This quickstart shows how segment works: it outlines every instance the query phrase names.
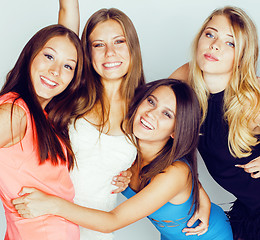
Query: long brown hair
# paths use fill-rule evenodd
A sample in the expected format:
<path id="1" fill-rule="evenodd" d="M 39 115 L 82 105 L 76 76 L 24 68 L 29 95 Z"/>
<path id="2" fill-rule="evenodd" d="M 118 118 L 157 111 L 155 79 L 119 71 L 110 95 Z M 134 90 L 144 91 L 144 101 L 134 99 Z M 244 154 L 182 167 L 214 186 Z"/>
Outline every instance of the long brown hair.
<path id="1" fill-rule="evenodd" d="M 40 30 L 30 39 L 23 49 L 13 69 L 7 74 L 6 81 L 1 91 L 0 95 L 3 95 L 9 92 L 15 92 L 19 94 L 18 98 L 22 98 L 28 106 L 31 116 L 32 121 L 35 123 L 36 132 L 35 136 L 37 142 L 40 164 L 45 162 L 49 158 L 54 165 L 59 163 L 57 156 L 61 158 L 61 163 L 68 164 L 69 169 L 73 168 L 74 158 L 69 139 L 67 127 L 71 117 L 74 107 L 75 109 L 73 98 L 77 93 L 80 86 L 81 77 L 83 66 L 83 50 L 79 39 L 75 33 L 68 29 L 60 25 L 51 25 Z M 45 109 L 48 114 L 48 119 L 47 119 L 37 98 L 31 79 L 30 74 L 31 64 L 35 57 L 49 40 L 57 36 L 66 36 L 73 44 L 77 51 L 77 63 L 73 79 L 65 90 L 61 93 L 53 98 L 48 104 Z M 64 152 L 59 139 L 65 144 L 67 153 Z"/>
<path id="2" fill-rule="evenodd" d="M 176 97 L 176 114 L 174 132 L 174 139 L 169 137 L 169 140 L 154 159 L 147 165 L 140 170 L 140 178 L 141 182 L 139 190 L 145 187 L 152 178 L 161 173 L 168 167 L 176 161 L 180 159 L 185 158 L 189 165 L 190 165 L 193 183 L 193 201 L 196 210 L 200 201 L 198 201 L 199 187 L 197 165 L 196 148 L 198 143 L 200 119 L 200 107 L 195 92 L 186 83 L 173 79 L 163 79 L 147 83 L 147 84 L 136 89 L 136 93 L 133 101 L 130 106 L 126 119 L 126 134 L 131 138 L 132 142 L 136 142 L 138 148 L 138 139 L 136 141 L 133 135 L 133 124 L 136 112 L 141 103 L 156 89 L 161 86 L 167 86 L 171 88 Z M 140 149 L 137 159 L 138 166 L 140 166 L 141 159 Z"/>
<path id="3" fill-rule="evenodd" d="M 105 105 L 104 94 L 104 89 L 99 76 L 94 69 L 92 65 L 91 52 L 91 44 L 89 39 L 90 35 L 98 24 L 112 19 L 118 22 L 122 27 L 130 54 L 131 59 L 129 69 L 120 86 L 120 94 L 125 103 L 125 109 L 128 109 L 129 102 L 133 98 L 135 89 L 137 87 L 145 83 L 139 40 L 134 26 L 132 22 L 126 14 L 119 10 L 114 8 L 108 9 L 101 9 L 93 14 L 88 20 L 83 31 L 81 40 L 84 51 L 85 60 L 84 71 L 84 82 L 82 82 L 81 94 L 79 99 L 78 112 L 78 118 L 89 112 L 98 102 L 101 106 L 100 121 L 100 130 L 102 131 L 104 125 L 108 119 L 109 108 Z"/>

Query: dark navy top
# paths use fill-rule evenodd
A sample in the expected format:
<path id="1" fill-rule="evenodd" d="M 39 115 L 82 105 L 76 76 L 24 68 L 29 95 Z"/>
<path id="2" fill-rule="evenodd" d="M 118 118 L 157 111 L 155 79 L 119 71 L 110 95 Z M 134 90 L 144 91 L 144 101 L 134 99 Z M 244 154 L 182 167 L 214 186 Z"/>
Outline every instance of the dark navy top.
<path id="1" fill-rule="evenodd" d="M 227 218 L 222 209 L 218 206 L 212 203 L 211 206 L 211 211 L 208 231 L 204 234 L 200 236 L 195 235 L 191 236 L 186 236 L 182 231 L 183 228 L 187 227 L 187 223 L 194 213 L 194 208 L 189 214 L 189 211 L 192 205 L 192 191 L 188 200 L 182 204 L 178 204 L 178 205 L 168 202 L 152 214 L 147 217 L 159 231 L 161 234 L 161 240 L 174 240 L 172 239 L 180 240 L 185 240 L 189 239 L 196 240 L 194 239 L 205 240 L 233 240 L 232 231 L 229 223 Z M 129 186 L 122 194 L 126 197 L 130 198 L 136 194 Z M 198 221 L 192 226 L 194 227 L 198 225 Z"/>
<path id="2" fill-rule="evenodd" d="M 253 178 L 241 168 L 235 167 L 236 164 L 245 164 L 252 160 L 260 155 L 260 144 L 254 147 L 251 156 L 244 158 L 234 158 L 230 153 L 228 146 L 228 124 L 224 121 L 223 114 L 223 103 L 224 91 L 210 95 L 208 102 L 208 111 L 207 116 L 201 128 L 201 134 L 199 142 L 198 149 L 212 177 L 224 188 L 231 193 L 252 211 L 260 208 L 260 178 L 256 179 Z"/>

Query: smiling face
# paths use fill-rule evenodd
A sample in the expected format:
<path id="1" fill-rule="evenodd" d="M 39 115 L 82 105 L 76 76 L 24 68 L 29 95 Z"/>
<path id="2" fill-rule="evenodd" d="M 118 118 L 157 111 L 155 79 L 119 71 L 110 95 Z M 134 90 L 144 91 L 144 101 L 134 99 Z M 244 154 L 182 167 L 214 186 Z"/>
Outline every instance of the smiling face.
<path id="1" fill-rule="evenodd" d="M 233 66 L 235 54 L 235 50 L 234 39 L 231 28 L 231 25 L 229 21 L 225 16 L 221 15 L 215 15 L 208 23 L 199 40 L 197 50 L 197 62 L 200 68 L 203 72 L 204 77 L 208 75 L 222 75 L 225 79 L 229 80 L 232 73 Z"/>
<path id="2" fill-rule="evenodd" d="M 122 80 L 127 73 L 129 68 L 130 60 L 130 55 L 125 36 L 122 28 L 120 24 L 116 21 L 111 19 L 104 22 L 99 23 L 94 29 L 92 33 L 90 34 L 91 50 L 92 63 L 95 70 L 100 76 L 102 81 L 109 80 Z"/>
<path id="3" fill-rule="evenodd" d="M 77 51 L 74 45 L 67 37 L 63 36 L 57 36 L 50 39 L 43 47 L 35 57 L 32 62 L 30 70 L 31 80 L 35 90 L 37 96 L 40 103 L 43 109 L 50 102 L 52 98 L 64 91 L 69 84 L 73 78 L 75 69 L 77 64 Z"/>
<path id="4" fill-rule="evenodd" d="M 160 86 L 155 90 L 142 102 L 138 108 L 134 119 L 133 126 L 133 132 L 135 136 L 139 139 L 139 143 L 142 142 L 146 142 L 158 144 L 162 147 L 166 144 L 170 137 L 173 137 L 174 127 L 175 123 L 176 103 L 176 99 L 175 95 L 173 91 L 170 87 L 166 86 Z"/>

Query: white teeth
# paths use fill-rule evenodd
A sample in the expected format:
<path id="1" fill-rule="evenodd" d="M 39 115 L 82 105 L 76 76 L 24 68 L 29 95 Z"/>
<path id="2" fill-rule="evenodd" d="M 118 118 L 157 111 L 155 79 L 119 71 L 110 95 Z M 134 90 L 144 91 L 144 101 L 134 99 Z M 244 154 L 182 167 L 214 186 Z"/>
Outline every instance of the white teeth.
<path id="1" fill-rule="evenodd" d="M 113 67 L 121 65 L 121 62 L 114 62 L 112 63 L 107 63 L 103 65 L 106 67 Z"/>
<path id="2" fill-rule="evenodd" d="M 52 86 L 56 86 L 57 84 L 49 80 L 44 77 L 42 77 L 40 78 L 48 84 Z"/>
<path id="3" fill-rule="evenodd" d="M 142 118 L 140 119 L 142 120 L 140 120 L 143 125 L 151 130 L 155 129 L 154 128 L 153 126 Z"/>

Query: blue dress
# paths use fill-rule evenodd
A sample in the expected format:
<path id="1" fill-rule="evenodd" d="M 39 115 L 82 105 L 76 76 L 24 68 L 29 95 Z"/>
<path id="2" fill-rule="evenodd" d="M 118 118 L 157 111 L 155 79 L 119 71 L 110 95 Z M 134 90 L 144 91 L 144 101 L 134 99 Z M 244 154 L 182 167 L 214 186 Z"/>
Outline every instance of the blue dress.
<path id="1" fill-rule="evenodd" d="M 176 205 L 169 202 L 164 205 L 156 211 L 147 217 L 153 224 L 158 230 L 161 234 L 161 240 L 185 240 L 189 239 L 196 240 L 194 239 L 205 240 L 233 240 L 232 231 L 228 220 L 224 212 L 220 207 L 213 203 L 211 205 L 211 211 L 208 231 L 204 234 L 200 236 L 194 235 L 190 236 L 186 236 L 182 231 L 183 228 L 187 227 L 187 222 L 192 216 L 194 212 L 194 206 L 189 214 L 189 211 L 192 205 L 192 201 L 193 197 L 192 192 L 188 200 L 182 204 Z M 133 197 L 136 193 L 129 187 L 121 193 L 127 198 Z M 200 221 L 198 221 L 192 226 L 194 227 L 198 225 Z"/>

